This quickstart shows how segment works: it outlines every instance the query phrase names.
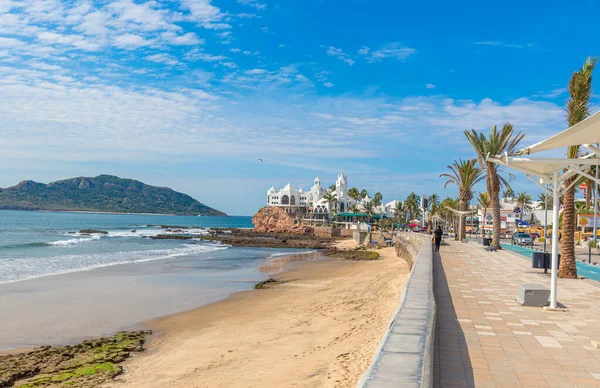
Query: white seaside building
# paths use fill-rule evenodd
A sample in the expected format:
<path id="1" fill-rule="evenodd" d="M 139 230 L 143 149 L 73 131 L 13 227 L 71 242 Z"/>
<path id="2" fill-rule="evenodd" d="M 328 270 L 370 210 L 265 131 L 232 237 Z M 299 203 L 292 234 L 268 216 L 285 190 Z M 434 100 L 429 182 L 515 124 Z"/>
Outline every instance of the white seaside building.
<path id="1" fill-rule="evenodd" d="M 337 214 L 341 214 L 349 212 L 351 207 L 356 204 L 359 209 L 363 209 L 362 205 L 373 200 L 368 195 L 363 198 L 356 201 L 348 196 L 348 184 L 347 177 L 342 171 L 338 176 L 335 185 L 334 193 L 336 198 L 336 202 L 331 203 L 324 198 L 328 190 L 321 185 L 321 181 L 318 177 L 314 180 L 314 184 L 309 191 L 305 191 L 301 188 L 296 189 L 289 183 L 283 188 L 279 190 L 272 186 L 267 192 L 267 205 L 282 207 L 290 214 L 294 214 L 298 212 L 302 214 L 311 213 L 311 218 L 320 219 L 330 218 L 334 205 Z M 374 209 L 374 213 L 379 217 L 393 217 L 395 210 L 397 201 L 395 200 L 386 204 L 382 204 Z"/>

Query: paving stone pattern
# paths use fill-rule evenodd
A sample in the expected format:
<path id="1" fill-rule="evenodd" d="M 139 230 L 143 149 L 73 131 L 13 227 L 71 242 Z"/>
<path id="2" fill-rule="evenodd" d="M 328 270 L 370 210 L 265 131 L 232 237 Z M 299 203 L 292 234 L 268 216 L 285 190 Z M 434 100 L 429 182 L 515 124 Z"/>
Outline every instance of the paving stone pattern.
<path id="1" fill-rule="evenodd" d="M 591 340 L 600 340 L 600 283 L 588 280 L 576 280 L 558 279 L 558 301 L 568 308 L 568 312 L 550 312 L 538 307 L 522 307 L 515 300 L 517 285 L 523 283 L 535 283 L 550 287 L 550 274 L 544 275 L 542 270 L 532 269 L 530 260 L 509 251 L 487 252 L 477 243 L 460 243 L 452 241 L 443 245 L 440 253 L 434 253 L 434 274 L 437 308 L 436 343 L 434 365 L 434 387 L 600 387 L 600 350 L 591 346 Z"/>

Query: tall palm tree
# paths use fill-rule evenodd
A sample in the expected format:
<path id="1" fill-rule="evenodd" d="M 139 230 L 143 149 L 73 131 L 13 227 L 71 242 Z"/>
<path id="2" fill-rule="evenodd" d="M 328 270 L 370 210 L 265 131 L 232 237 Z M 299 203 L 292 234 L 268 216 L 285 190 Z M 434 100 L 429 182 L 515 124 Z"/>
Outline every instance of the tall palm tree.
<path id="1" fill-rule="evenodd" d="M 347 209 L 351 212 L 355 214 L 353 217 L 354 221 L 356 221 L 356 212 L 357 214 L 359 211 L 359 206 L 355 203 L 354 203 Z"/>
<path id="2" fill-rule="evenodd" d="M 355 187 L 353 187 L 349 189 L 347 193 L 349 197 L 355 201 L 358 201 L 360 198 L 360 194 L 359 190 Z"/>
<path id="3" fill-rule="evenodd" d="M 446 219 L 446 229 L 448 226 L 448 224 L 454 225 L 456 216 L 455 213 L 451 212 L 449 208 L 458 210 L 458 204 L 456 200 L 447 196 L 440 204 L 440 215 Z"/>
<path id="4" fill-rule="evenodd" d="M 323 200 L 328 204 L 330 209 L 330 213 L 333 215 L 335 213 L 334 210 L 337 210 L 337 200 L 338 202 L 337 196 L 335 192 L 329 191 L 323 196 Z"/>
<path id="5" fill-rule="evenodd" d="M 380 192 L 376 192 L 374 195 L 373 200 L 374 206 L 376 207 L 381 205 L 383 200 L 383 197 L 381 193 Z"/>
<path id="6" fill-rule="evenodd" d="M 477 159 L 464 160 L 459 159 L 458 163 L 455 159 L 454 164 L 446 167 L 452 172 L 439 175 L 448 179 L 444 186 L 445 189 L 450 184 L 454 184 L 458 186 L 459 192 L 458 198 L 460 211 L 467 211 L 469 203 L 473 196 L 472 191 L 475 184 L 476 184 L 484 178 L 483 169 L 477 165 Z M 460 230 L 461 240 L 465 238 L 466 227 L 465 222 L 461 222 Z M 464 220 L 465 215 L 461 215 L 461 220 Z"/>
<path id="7" fill-rule="evenodd" d="M 570 97 L 567 103 L 567 120 L 570 127 L 582 121 L 590 115 L 590 99 L 592 95 L 592 74 L 597 62 L 597 58 L 588 57 L 582 68 L 578 71 L 574 72 L 570 80 L 568 89 Z M 573 186 L 564 192 L 563 201 L 563 214 L 561 248 L 561 258 L 558 272 L 558 276 L 564 278 L 577 278 L 577 273 L 575 253 L 575 243 L 576 221 L 574 200 L 576 188 Z M 576 158 L 580 156 L 580 146 L 576 145 L 567 148 L 567 158 Z M 573 181 L 578 178 L 574 177 L 564 182 L 565 187 L 569 187 Z"/>
<path id="8" fill-rule="evenodd" d="M 483 166 L 487 172 L 487 176 L 486 181 L 487 191 L 490 195 L 493 218 L 493 227 L 492 246 L 497 249 L 501 249 L 500 242 L 501 222 L 500 215 L 500 204 L 499 195 L 502 183 L 508 188 L 510 188 L 508 181 L 498 174 L 498 165 L 485 160 L 488 155 L 500 155 L 506 152 L 512 153 L 525 134 L 520 132 L 515 135 L 513 127 L 510 123 L 506 123 L 500 132 L 494 125 L 487 137 L 482 133 L 478 133 L 473 129 L 470 131 L 465 131 L 465 135 L 477 153 L 481 166 Z"/>
<path id="9" fill-rule="evenodd" d="M 400 222 L 404 222 L 406 217 L 405 215 L 406 209 L 403 202 L 397 201 L 396 204 L 394 211 L 394 215 L 396 220 Z"/>
<path id="10" fill-rule="evenodd" d="M 408 195 L 408 196 L 404 204 L 406 211 L 410 214 L 410 218 L 413 219 L 419 216 L 420 214 L 420 198 L 416 193 L 412 192 Z"/>
<path id="11" fill-rule="evenodd" d="M 431 231 L 432 217 L 438 213 L 439 209 L 439 197 L 436 193 L 432 194 L 428 197 L 428 206 L 429 210 L 427 232 L 431 234 Z"/>
<path id="12" fill-rule="evenodd" d="M 372 221 L 372 217 L 374 214 L 374 205 L 373 201 L 369 201 L 363 204 L 363 209 L 366 214 L 367 214 L 369 223 Z"/>
<path id="13" fill-rule="evenodd" d="M 553 208 L 553 197 L 545 192 L 542 192 L 538 197 L 537 201 L 539 202 L 538 208 L 541 210 L 552 210 Z M 546 205 L 547 203 L 547 207 L 546 209 Z"/>
<path id="14" fill-rule="evenodd" d="M 480 192 L 478 197 L 477 200 L 479 204 L 482 207 L 483 211 L 482 238 L 483 237 L 485 230 L 485 226 L 487 222 L 487 210 L 490 206 L 490 202 L 491 204 L 489 193 L 485 192 Z"/>
<path id="15" fill-rule="evenodd" d="M 363 189 L 360 193 L 360 198 L 366 198 L 364 197 L 368 196 L 368 194 L 367 190 Z"/>
<path id="16" fill-rule="evenodd" d="M 532 196 L 524 192 L 517 194 L 516 200 L 516 204 L 520 209 L 520 220 L 523 221 L 523 216 L 525 212 L 529 212 L 532 208 Z"/>
<path id="17" fill-rule="evenodd" d="M 511 198 L 511 199 L 515 197 L 515 194 L 511 187 L 507 187 L 503 192 L 503 197 L 506 198 Z"/>

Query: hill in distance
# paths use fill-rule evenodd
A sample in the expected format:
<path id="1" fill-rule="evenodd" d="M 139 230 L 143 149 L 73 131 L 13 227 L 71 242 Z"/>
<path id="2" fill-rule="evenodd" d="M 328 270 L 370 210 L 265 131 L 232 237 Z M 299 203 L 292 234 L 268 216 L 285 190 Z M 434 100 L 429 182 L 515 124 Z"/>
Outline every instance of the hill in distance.
<path id="1" fill-rule="evenodd" d="M 11 187 L 0 189 L 0 209 L 21 210 L 87 211 L 102 212 L 139 213 L 216 216 L 226 216 L 226 214 L 202 204 L 188 195 L 174 191 L 170 188 L 151 186 L 135 180 L 121 178 L 109 175 L 100 175 L 95 177 L 79 177 L 62 180 L 45 184 L 32 181 L 23 181 L 16 185 Z"/>

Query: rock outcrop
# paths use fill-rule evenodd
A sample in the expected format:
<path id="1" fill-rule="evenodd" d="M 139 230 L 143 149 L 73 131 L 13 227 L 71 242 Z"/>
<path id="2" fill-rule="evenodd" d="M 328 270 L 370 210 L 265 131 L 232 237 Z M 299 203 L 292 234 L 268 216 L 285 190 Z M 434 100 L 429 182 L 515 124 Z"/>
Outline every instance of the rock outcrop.
<path id="1" fill-rule="evenodd" d="M 276 207 L 263 207 L 253 216 L 252 221 L 256 232 L 294 233 L 302 234 L 306 233 L 305 229 L 299 223 L 295 223 L 295 217 L 287 213 L 284 208 Z"/>

